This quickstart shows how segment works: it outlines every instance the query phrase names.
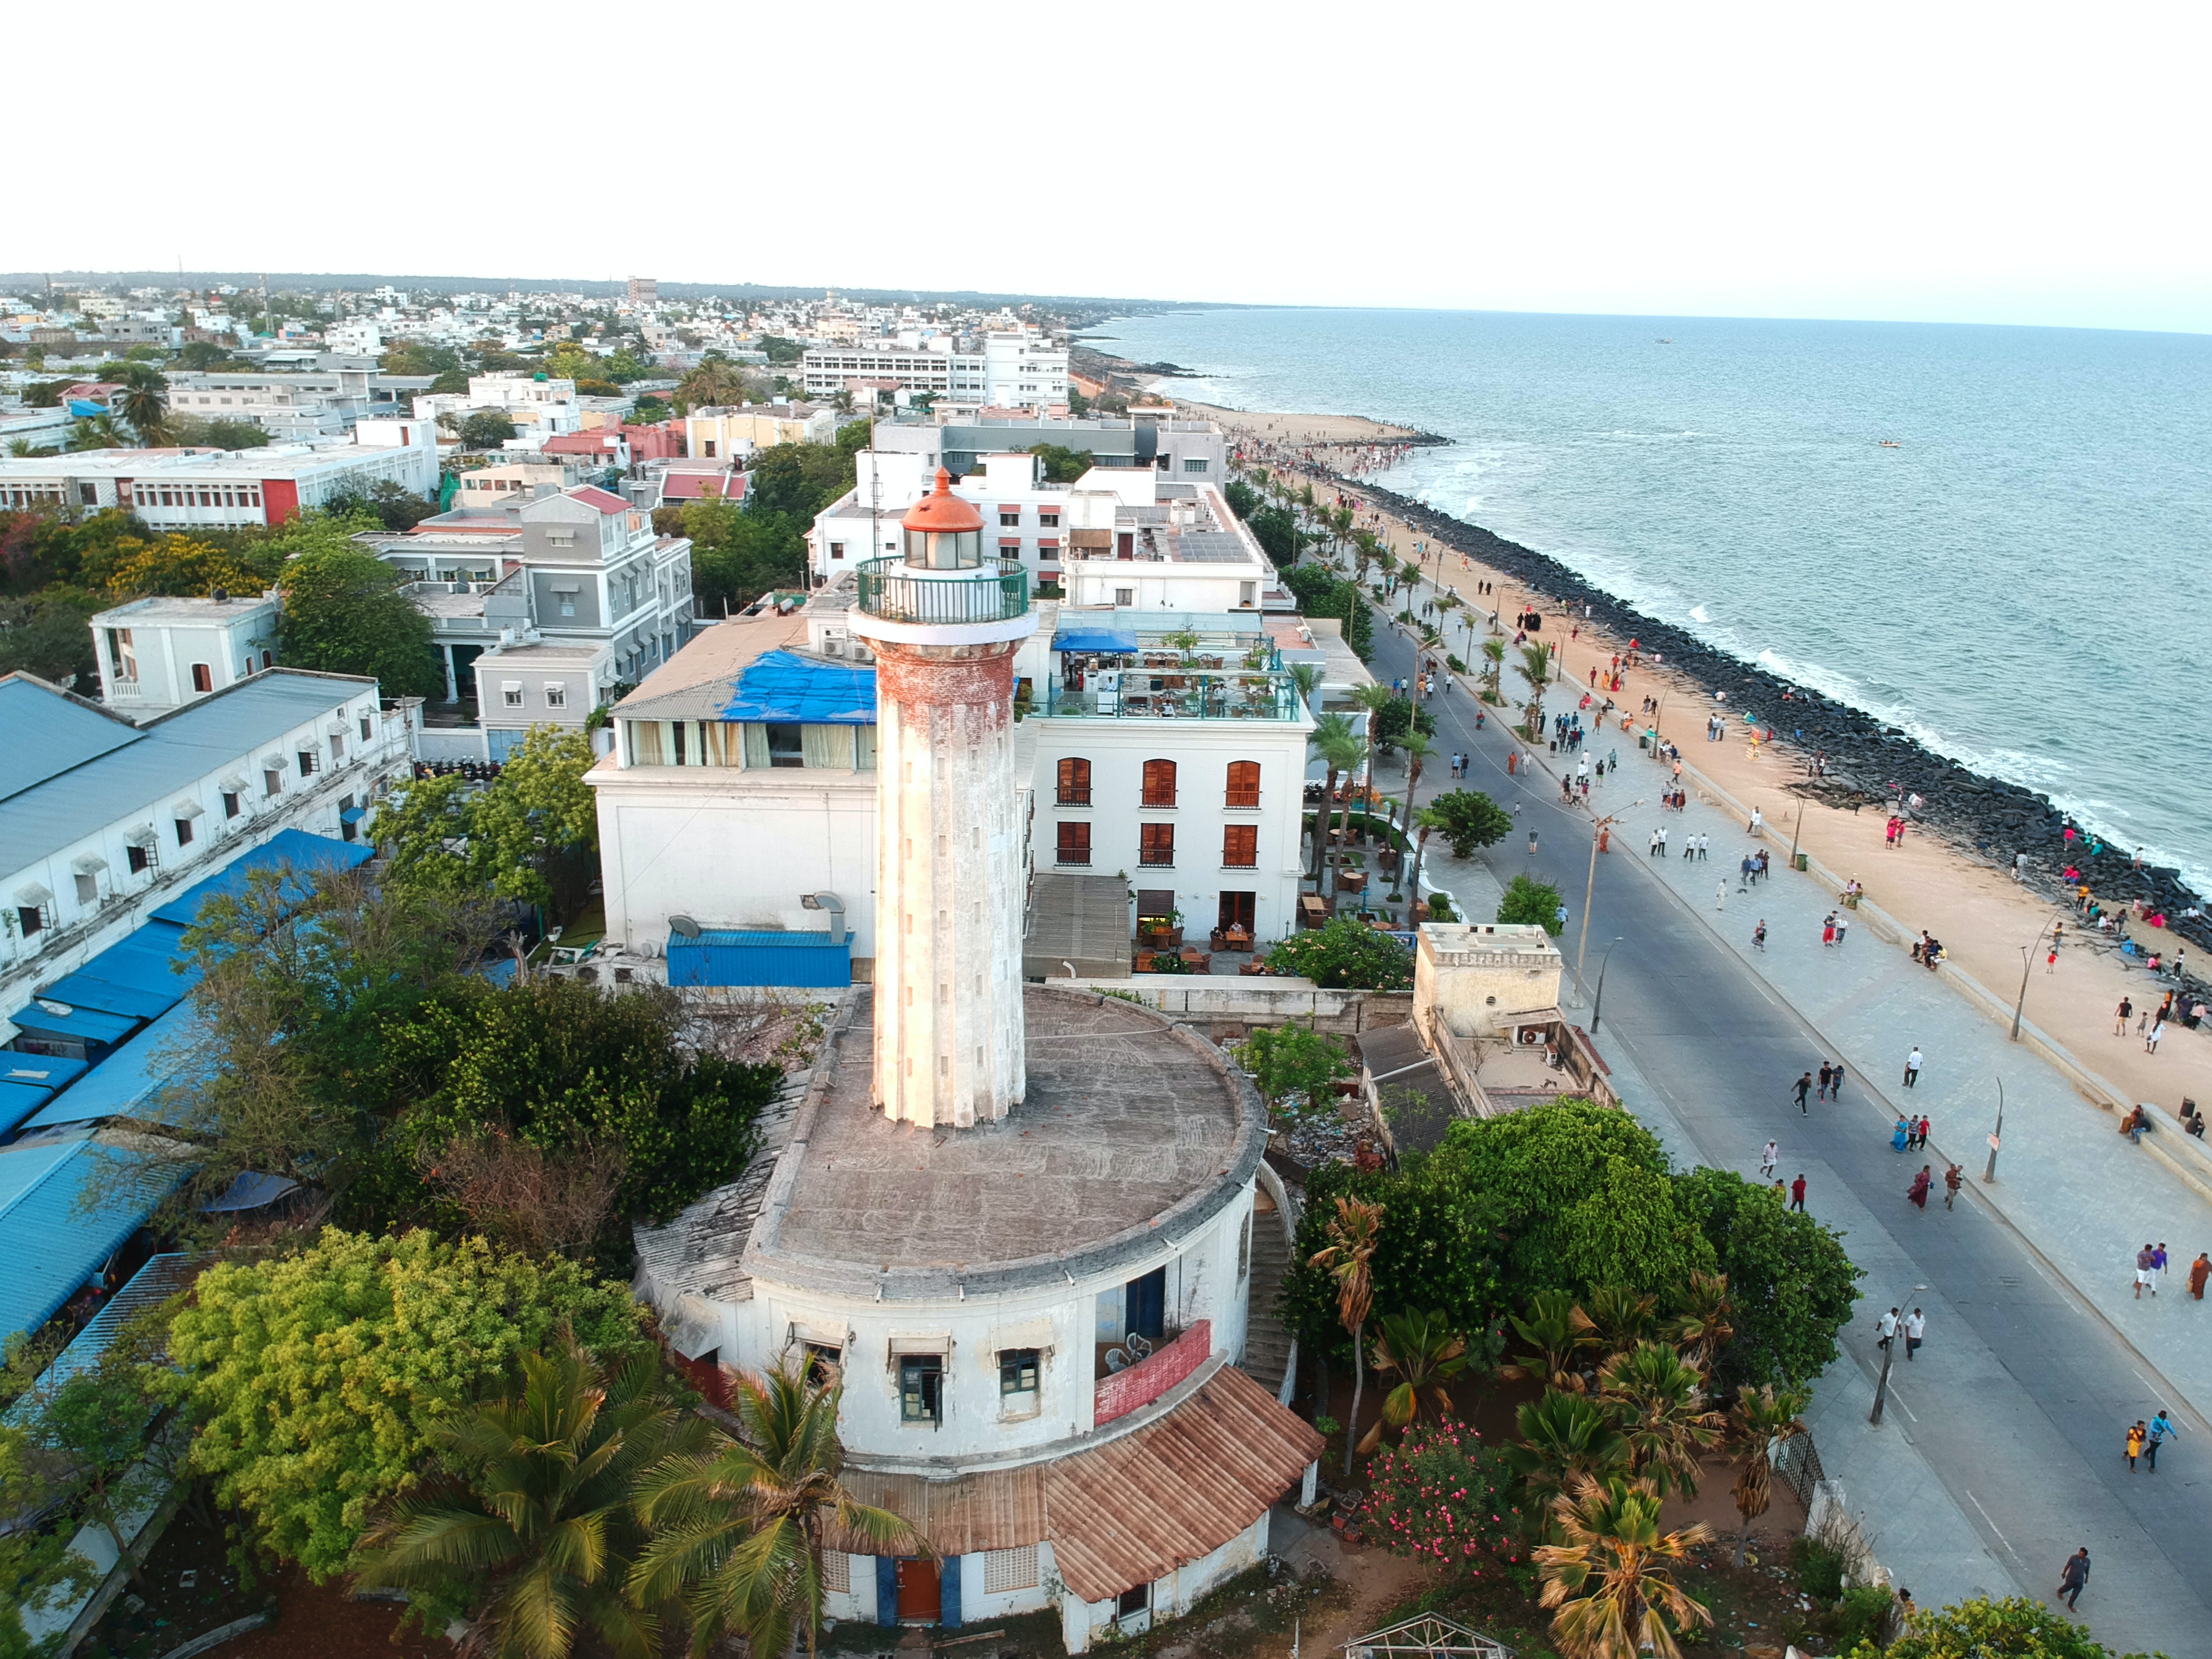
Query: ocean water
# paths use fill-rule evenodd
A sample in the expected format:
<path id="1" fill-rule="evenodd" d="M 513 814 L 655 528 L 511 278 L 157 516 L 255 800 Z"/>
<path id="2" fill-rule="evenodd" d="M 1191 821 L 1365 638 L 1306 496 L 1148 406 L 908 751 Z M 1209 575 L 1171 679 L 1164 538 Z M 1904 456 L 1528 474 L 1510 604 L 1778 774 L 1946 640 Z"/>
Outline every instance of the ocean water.
<path id="1" fill-rule="evenodd" d="M 1376 481 L 1559 559 L 1609 591 L 1724 649 L 1869 710 L 1963 763 L 2045 792 L 2081 820 L 2212 891 L 2212 337 L 2008 327 L 1432 312 L 1202 310 L 1118 320 L 1091 337 L 1103 350 L 1198 371 L 1169 384 L 1177 394 L 1238 408 L 1368 414 L 1445 436 Z"/>

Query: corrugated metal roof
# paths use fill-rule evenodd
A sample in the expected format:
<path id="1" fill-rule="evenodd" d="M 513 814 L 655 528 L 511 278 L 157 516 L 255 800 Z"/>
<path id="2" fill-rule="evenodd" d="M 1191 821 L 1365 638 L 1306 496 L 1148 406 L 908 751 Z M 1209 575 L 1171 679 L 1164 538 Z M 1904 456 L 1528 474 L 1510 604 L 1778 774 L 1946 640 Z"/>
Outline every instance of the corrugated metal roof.
<path id="1" fill-rule="evenodd" d="M 121 720 L 88 708 L 57 690 L 16 673 L 0 678 L 0 732 L 5 732 L 9 767 L 0 775 L 0 801 L 13 797 L 94 757 L 141 739 L 144 734 Z"/>
<path id="2" fill-rule="evenodd" d="M 31 1119 L 28 1128 L 41 1128 L 119 1116 L 166 1122 L 176 1121 L 176 1106 L 161 1097 L 182 1072 L 199 1030 L 198 1010 L 190 1003 L 180 1003 L 118 1048 L 71 1086 L 61 1091 Z"/>
<path id="3" fill-rule="evenodd" d="M 58 1014 L 34 1000 L 13 1012 L 8 1018 L 21 1030 L 40 1037 L 94 1043 L 118 1043 L 137 1029 L 140 1022 L 137 1017 L 109 1013 L 88 1007 L 75 1007 Z"/>
<path id="4" fill-rule="evenodd" d="M 277 869 L 288 864 L 297 870 L 351 869 L 374 856 L 374 848 L 366 843 L 351 843 L 289 827 L 239 857 L 220 872 L 185 890 L 152 913 L 153 920 L 185 927 L 194 924 L 206 899 L 216 896 L 243 894 L 253 871 Z M 302 890 L 288 894 L 295 902 L 307 896 Z"/>
<path id="5" fill-rule="evenodd" d="M 89 1137 L 0 1147 L 0 1260 L 10 1265 L 0 1279 L 0 1340 L 43 1324 L 137 1230 L 179 1176 L 169 1165 L 149 1170 L 134 1155 Z M 143 1173 L 134 1184 L 115 1178 L 126 1158 Z M 87 1210 L 82 1201 L 90 1190 L 102 1193 L 97 1206 Z"/>
<path id="6" fill-rule="evenodd" d="M 36 1084 L 53 1089 L 62 1088 L 89 1069 L 86 1060 L 11 1051 L 0 1051 L 0 1081 Z"/>
<path id="7" fill-rule="evenodd" d="M 730 697 L 715 717 L 723 721 L 868 725 L 875 724 L 876 681 L 874 668 L 801 656 L 779 650 L 764 653 L 738 675 Z"/>
<path id="8" fill-rule="evenodd" d="M 49 1391 L 75 1375 L 96 1365 L 109 1350 L 125 1323 L 136 1315 L 162 1302 L 193 1284 L 203 1267 L 216 1259 L 213 1253 L 167 1253 L 150 1257 L 83 1328 L 40 1377 L 40 1390 Z"/>
<path id="9" fill-rule="evenodd" d="M 185 995 L 201 975 L 183 949 L 184 927 L 169 922 L 151 920 L 122 940 L 89 959 L 81 968 L 40 990 L 40 996 L 70 1004 L 149 1019 L 165 1012 Z"/>
<path id="10" fill-rule="evenodd" d="M 797 988 L 843 987 L 851 983 L 850 937 L 831 945 L 827 931 L 791 932 L 709 929 L 691 939 L 672 932 L 667 945 L 668 981 L 674 986 L 768 986 Z"/>
<path id="11" fill-rule="evenodd" d="M 151 816 L 179 790 L 240 761 L 290 731 L 371 689 L 374 682 L 272 668 L 135 732 L 135 740 L 94 754 L 0 802 L 0 848 L 5 848 L 9 870 L 21 869 L 64 849 L 94 830 L 143 810 Z M 12 758 L 20 745 L 39 746 L 36 726 L 67 700 L 48 697 L 35 704 L 18 699 L 15 709 L 0 704 L 0 744 Z"/>
<path id="12" fill-rule="evenodd" d="M 51 1085 L 0 1080 L 0 1135 L 7 1134 L 53 1097 L 54 1090 Z"/>

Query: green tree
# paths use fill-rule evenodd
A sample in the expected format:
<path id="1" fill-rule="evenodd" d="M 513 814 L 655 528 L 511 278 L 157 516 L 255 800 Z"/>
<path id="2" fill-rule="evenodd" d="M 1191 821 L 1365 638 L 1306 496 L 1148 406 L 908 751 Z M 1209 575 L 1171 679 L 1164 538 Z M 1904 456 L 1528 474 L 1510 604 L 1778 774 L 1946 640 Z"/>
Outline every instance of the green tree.
<path id="1" fill-rule="evenodd" d="M 460 371 L 462 368 L 459 354 L 453 349 L 416 341 L 401 341 L 385 349 L 380 372 L 393 375 L 437 375 Z"/>
<path id="2" fill-rule="evenodd" d="M 836 1431 L 842 1380 L 835 1371 L 821 1381 L 809 1381 L 803 1358 L 793 1354 L 764 1376 L 739 1375 L 733 1394 L 740 1433 L 702 1451 L 666 1458 L 644 1480 L 638 1494 L 639 1512 L 654 1533 L 629 1577 L 633 1600 L 653 1607 L 681 1595 L 692 1628 L 691 1654 L 701 1659 L 728 1632 L 743 1635 L 755 1655 L 781 1655 L 802 1632 L 810 1659 L 816 1654 L 824 1604 L 823 1547 L 831 1527 L 872 1553 L 934 1553 L 916 1526 L 891 1510 L 862 1504 L 842 1482 L 844 1452 Z"/>
<path id="3" fill-rule="evenodd" d="M 180 447 L 238 451 L 264 447 L 270 441 L 266 433 L 254 420 L 239 418 L 211 418 L 172 412 L 167 428 L 167 441 Z"/>
<path id="4" fill-rule="evenodd" d="M 445 675 L 433 647 L 429 618 L 399 589 L 400 574 L 368 553 L 349 547 L 325 547 L 301 553 L 284 566 L 277 581 L 283 595 L 281 656 L 291 666 L 375 678 L 385 696 L 441 696 Z"/>
<path id="5" fill-rule="evenodd" d="M 746 400 L 746 385 L 742 369 L 720 352 L 708 351 L 699 364 L 682 377 L 675 394 L 689 409 L 738 404 Z"/>
<path id="6" fill-rule="evenodd" d="M 1717 1266 L 1727 1276 L 1732 1338 L 1718 1347 L 1714 1361 L 1716 1383 L 1727 1387 L 1807 1386 L 1837 1358 L 1837 1336 L 1850 1320 L 1861 1273 L 1845 1254 L 1840 1233 L 1785 1206 L 1782 1195 L 1730 1172 L 1702 1168 L 1673 1178 L 1674 1201 L 1681 1215 L 1705 1237 Z"/>
<path id="7" fill-rule="evenodd" d="M 390 882 L 397 888 L 413 888 L 435 893 L 459 893 L 489 885 L 471 848 L 470 805 L 479 792 L 474 782 L 456 773 L 401 781 L 378 805 L 368 828 L 368 838 L 389 861 Z"/>
<path id="8" fill-rule="evenodd" d="M 440 372 L 433 381 L 428 392 L 434 395 L 467 395 L 471 376 L 465 369 L 455 368 Z"/>
<path id="9" fill-rule="evenodd" d="M 1542 693 L 1552 670 L 1553 647 L 1543 643 L 1529 643 L 1522 647 L 1522 671 L 1530 688 L 1530 698 L 1525 708 L 1523 728 L 1525 737 L 1533 743 L 1542 735 Z"/>
<path id="10" fill-rule="evenodd" d="M 1565 925 L 1561 918 L 1561 895 L 1557 888 L 1517 873 L 1502 896 L 1495 920 L 1502 924 L 1540 926 L 1554 938 L 1560 934 Z"/>
<path id="11" fill-rule="evenodd" d="M 106 607 L 110 600 L 68 587 L 53 586 L 27 600 L 0 601 L 0 675 L 21 671 L 88 695 L 98 684 L 98 670 L 89 625 L 90 617 Z"/>
<path id="12" fill-rule="evenodd" d="M 761 451 L 755 459 L 746 502 L 746 512 L 783 515 L 801 525 L 810 524 L 817 513 L 854 486 L 855 465 L 852 453 L 836 445 L 784 443 Z"/>
<path id="13" fill-rule="evenodd" d="M 349 491 L 327 500 L 325 510 L 334 514 L 366 515 L 377 520 L 386 531 L 401 532 L 409 530 L 439 511 L 436 501 L 416 494 L 392 479 L 378 480 L 366 494 Z"/>
<path id="14" fill-rule="evenodd" d="M 1540 1380 L 1551 1388 L 1579 1392 L 1583 1387 L 1578 1370 L 1585 1351 L 1597 1345 L 1590 1322 L 1569 1291 L 1547 1289 L 1533 1295 L 1526 1316 L 1508 1315 L 1506 1322 L 1521 1340 L 1524 1349 L 1503 1372 L 1508 1378 Z"/>
<path id="15" fill-rule="evenodd" d="M 469 450 L 495 450 L 517 435 L 517 428 L 513 420 L 502 410 L 485 410 L 470 415 L 460 423 L 459 436 L 463 447 Z"/>
<path id="16" fill-rule="evenodd" d="M 1352 1468 L 1364 1371 L 1364 1326 L 1372 1307 L 1374 1286 L 1371 1267 L 1385 1214 L 1382 1205 L 1368 1200 L 1339 1195 L 1323 1231 L 1328 1242 L 1308 1260 L 1306 1265 L 1326 1274 L 1334 1289 L 1338 1319 L 1350 1340 L 1355 1377 L 1355 1387 L 1346 1437 L 1345 1467 L 1347 1476 Z"/>
<path id="17" fill-rule="evenodd" d="M 2113 1659 L 2112 1651 L 2094 1639 L 2086 1628 L 2043 1603 L 2019 1596 L 1999 1600 L 1978 1599 L 1915 1614 L 1909 1630 L 1885 1650 L 1871 1640 L 1862 1640 L 1849 1656 L 1853 1659 Z M 2138 1653 L 2129 1659 L 2147 1659 Z"/>
<path id="18" fill-rule="evenodd" d="M 157 447 L 168 441 L 166 430 L 169 411 L 167 394 L 170 382 L 150 362 L 131 362 L 122 366 L 117 378 L 125 388 L 115 402 L 116 410 L 130 425 L 141 447 Z"/>
<path id="19" fill-rule="evenodd" d="M 192 1465 L 212 1478 L 218 1501 L 244 1510 L 264 1544 L 320 1581 L 344 1567 L 374 1508 L 413 1486 L 447 1415 L 505 1376 L 566 1322 L 605 1364 L 619 1367 L 646 1345 L 640 1310 L 624 1285 L 595 1283 L 574 1264 L 499 1254 L 480 1239 L 443 1244 L 422 1230 L 377 1238 L 331 1229 L 297 1255 L 216 1264 L 199 1278 L 193 1303 L 173 1317 L 170 1346 L 189 1399 L 205 1413 L 206 1425 L 192 1444 Z"/>
<path id="20" fill-rule="evenodd" d="M 1479 848 L 1495 844 L 1510 832 L 1513 822 L 1511 815 L 1484 793 L 1462 788 L 1439 795 L 1429 805 L 1445 820 L 1440 825 L 1455 858 L 1470 859 Z"/>
<path id="21" fill-rule="evenodd" d="M 519 1392 L 501 1394 L 437 1419 L 425 1431 L 443 1473 L 381 1506 L 359 1545 L 360 1584 L 406 1589 L 434 1621 L 468 1610 L 473 1640 L 501 1659 L 564 1659 L 586 1628 L 624 1659 L 650 1659 L 659 1652 L 657 1618 L 628 1601 L 625 1582 L 646 1539 L 629 1504 L 635 1482 L 663 1457 L 696 1454 L 708 1431 L 664 1386 L 656 1352 L 641 1347 L 606 1371 L 564 1327 L 544 1352 L 522 1355 Z"/>
<path id="22" fill-rule="evenodd" d="M 469 818 L 471 842 L 482 841 L 481 854 L 492 890 L 501 897 L 547 906 L 562 920 L 574 915 L 582 904 L 596 872 L 598 818 L 595 791 L 582 780 L 598 759 L 588 732 L 538 725 L 505 758 L 495 787 L 486 790 L 471 804 Z"/>
<path id="23" fill-rule="evenodd" d="M 1419 1419 L 1425 1395 L 1440 1419 L 1451 1416 L 1450 1382 L 1470 1367 L 1467 1341 L 1440 1313 L 1417 1311 L 1382 1315 L 1380 1333 L 1372 1352 L 1376 1370 L 1399 1378 L 1384 1399 L 1380 1417 L 1359 1445 L 1362 1451 L 1371 1451 L 1379 1442 L 1385 1426 L 1404 1430 Z"/>
<path id="24" fill-rule="evenodd" d="M 680 532 L 692 540 L 693 591 L 703 610 L 740 610 L 771 589 L 802 587 L 805 582 L 805 545 L 801 527 L 783 514 L 746 511 L 718 497 L 685 503 L 678 512 Z"/>
<path id="25" fill-rule="evenodd" d="M 1328 839 L 1327 830 L 1339 781 L 1359 763 L 1362 746 L 1348 715 L 1338 710 L 1318 714 L 1314 730 L 1308 735 L 1309 746 L 1325 762 L 1328 776 L 1312 831 L 1313 863 L 1311 874 L 1317 882 L 1323 868 Z"/>
<path id="26" fill-rule="evenodd" d="M 1627 1443 L 1598 1401 L 1581 1393 L 1549 1386 L 1540 1400 L 1521 1403 L 1516 1414 L 1519 1440 L 1505 1448 L 1504 1456 L 1536 1519 L 1547 1513 L 1551 1499 L 1566 1490 L 1578 1477 L 1601 1480 L 1626 1471 L 1629 1455 Z"/>
<path id="27" fill-rule="evenodd" d="M 1540 1604 L 1555 1610 L 1551 1632 L 1565 1659 L 1639 1659 L 1647 1651 L 1659 1659 L 1680 1659 L 1676 1638 L 1712 1621 L 1709 1610 L 1675 1584 L 1671 1566 L 1712 1534 L 1704 1522 L 1663 1534 L 1656 1528 L 1662 1497 L 1649 1482 L 1610 1478 L 1601 1482 L 1583 1476 L 1552 1502 L 1552 1524 L 1556 1542 L 1538 1547 L 1532 1554 L 1544 1584 Z"/>
<path id="28" fill-rule="evenodd" d="M 1413 966 L 1412 952 L 1393 938 L 1350 916 L 1339 916 L 1318 928 L 1302 931 L 1270 948 L 1267 959 L 1271 972 L 1310 978 L 1320 988 L 1332 989 L 1407 990 L 1412 988 Z"/>
<path id="29" fill-rule="evenodd" d="M 1077 482 L 1091 470 L 1094 464 L 1092 452 L 1086 450 L 1073 450 L 1062 446 L 1043 443 L 1033 446 L 1030 451 L 1042 464 L 1045 482 L 1048 484 L 1069 484 Z"/>
<path id="30" fill-rule="evenodd" d="M 1756 1390 L 1741 1390 L 1729 1415 L 1729 1425 L 1741 1464 L 1731 1491 L 1741 1521 L 1735 1553 L 1735 1565 L 1743 1566 L 1751 1522 L 1765 1513 L 1770 1505 L 1773 1455 L 1778 1447 L 1808 1431 L 1800 1415 L 1809 1396 L 1808 1392 L 1785 1389 L 1778 1394 L 1771 1384 Z"/>
<path id="31" fill-rule="evenodd" d="M 1598 1372 L 1598 1395 L 1626 1442 L 1632 1471 L 1663 1494 L 1672 1489 L 1695 1496 L 1702 1453 L 1717 1443 L 1726 1421 L 1723 1414 L 1709 1408 L 1700 1374 L 1668 1345 L 1647 1342 L 1613 1355 Z"/>
<path id="32" fill-rule="evenodd" d="M 1294 1023 L 1279 1027 L 1258 1027 L 1233 1053 L 1237 1065 L 1250 1074 L 1271 1111 L 1295 1117 L 1334 1110 L 1332 1083 L 1355 1072 L 1340 1042 L 1333 1037 Z"/>

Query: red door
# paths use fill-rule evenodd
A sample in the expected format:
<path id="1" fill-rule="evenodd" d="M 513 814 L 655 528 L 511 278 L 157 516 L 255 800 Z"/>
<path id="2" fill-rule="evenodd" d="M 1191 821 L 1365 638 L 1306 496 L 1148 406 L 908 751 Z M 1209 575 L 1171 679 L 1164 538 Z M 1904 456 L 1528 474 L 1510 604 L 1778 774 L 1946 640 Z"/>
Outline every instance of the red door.
<path id="1" fill-rule="evenodd" d="M 902 1558 L 896 1562 L 897 1586 L 897 1615 L 901 1622 L 936 1623 L 941 1613 L 941 1587 L 937 1564 L 925 1559 Z"/>

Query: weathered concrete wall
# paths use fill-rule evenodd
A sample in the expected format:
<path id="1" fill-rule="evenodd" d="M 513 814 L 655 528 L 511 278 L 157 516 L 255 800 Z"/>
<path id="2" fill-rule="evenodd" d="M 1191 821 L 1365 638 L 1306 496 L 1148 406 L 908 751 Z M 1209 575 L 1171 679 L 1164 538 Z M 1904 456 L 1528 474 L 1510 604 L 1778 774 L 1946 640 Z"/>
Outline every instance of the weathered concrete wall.
<path id="1" fill-rule="evenodd" d="M 1054 987 L 1077 987 L 1128 996 L 1218 1036 L 1225 1029 L 1309 1022 L 1322 1031 L 1351 1035 L 1368 1029 L 1406 1024 L 1412 1017 L 1414 994 L 1320 989 L 1310 980 L 1285 976 L 1243 978 L 1141 975 L 1124 980 L 1052 979 Z"/>

